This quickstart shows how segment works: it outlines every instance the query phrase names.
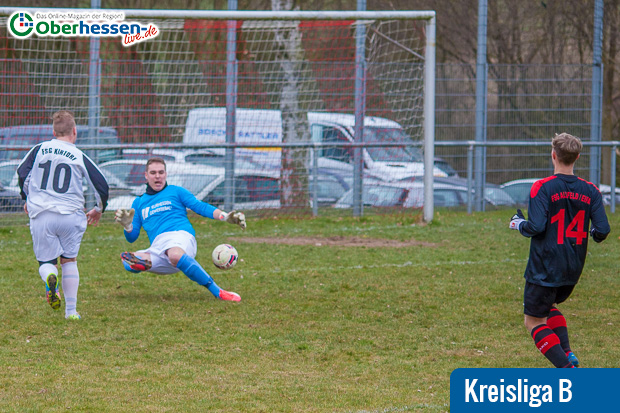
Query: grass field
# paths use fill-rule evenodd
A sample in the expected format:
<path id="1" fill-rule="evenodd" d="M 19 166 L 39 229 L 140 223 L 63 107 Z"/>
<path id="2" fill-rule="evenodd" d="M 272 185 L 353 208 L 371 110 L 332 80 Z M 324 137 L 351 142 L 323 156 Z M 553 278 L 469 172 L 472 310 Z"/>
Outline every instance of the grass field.
<path id="1" fill-rule="evenodd" d="M 33 253 L 27 225 L 0 227 L 0 243 L 4 259 L 0 271 L 2 333 L 0 337 L 0 412 L 202 412 L 206 411 L 267 412 L 354 412 L 449 411 L 449 374 L 458 367 L 552 367 L 536 349 L 522 323 L 522 278 L 530 242 L 506 226 L 513 210 L 473 214 L 440 211 L 431 225 L 419 225 L 419 215 L 249 220 L 245 234 L 231 226 L 201 218 L 192 219 L 198 234 L 199 259 L 221 287 L 240 293 L 242 303 L 220 302 L 181 274 L 162 276 L 125 273 L 117 254 L 147 246 L 145 234 L 130 248 L 119 227 L 108 221 L 86 232 L 79 260 L 81 280 L 78 308 L 84 320 L 70 323 L 47 305 Z M 568 318 L 572 346 L 584 367 L 620 367 L 620 293 L 618 215 L 610 216 L 612 234 L 604 244 L 591 243 L 584 274 L 571 299 L 560 307 Z M 241 242 L 241 237 L 269 237 L 276 240 L 293 237 L 354 237 L 375 246 L 378 240 L 421 241 L 426 243 L 396 248 L 365 246 L 350 247 Z M 210 262 L 211 249 L 224 241 L 236 246 L 243 260 L 229 272 L 218 271 Z"/>

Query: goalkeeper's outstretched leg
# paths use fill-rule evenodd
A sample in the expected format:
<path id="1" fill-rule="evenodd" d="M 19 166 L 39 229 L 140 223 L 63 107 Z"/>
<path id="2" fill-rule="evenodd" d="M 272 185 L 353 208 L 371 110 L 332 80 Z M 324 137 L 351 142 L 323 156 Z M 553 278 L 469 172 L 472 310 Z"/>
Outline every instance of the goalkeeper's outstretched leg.
<path id="1" fill-rule="evenodd" d="M 171 274 L 180 271 L 184 273 L 189 279 L 206 288 L 218 299 L 225 301 L 231 301 L 238 302 L 242 300 L 239 294 L 221 289 L 199 263 L 190 255 L 186 254 L 184 250 L 178 247 L 174 247 L 167 250 L 164 254 L 158 255 L 141 251 L 136 253 L 128 252 L 122 252 L 121 257 L 125 269 L 130 272 L 137 273 L 148 271 L 158 274 Z"/>
<path id="2" fill-rule="evenodd" d="M 152 266 L 151 260 L 146 257 L 142 257 L 138 256 L 133 253 L 129 252 L 124 252 L 120 255 L 124 266 L 126 270 L 130 272 L 137 273 L 150 270 Z"/>
<path id="3" fill-rule="evenodd" d="M 206 288 L 218 299 L 226 301 L 231 301 L 238 302 L 242 300 L 239 294 L 221 289 L 203 267 L 191 256 L 185 253 L 185 251 L 180 248 L 171 248 L 166 253 L 172 265 L 174 265 L 181 271 L 191 280 Z"/>

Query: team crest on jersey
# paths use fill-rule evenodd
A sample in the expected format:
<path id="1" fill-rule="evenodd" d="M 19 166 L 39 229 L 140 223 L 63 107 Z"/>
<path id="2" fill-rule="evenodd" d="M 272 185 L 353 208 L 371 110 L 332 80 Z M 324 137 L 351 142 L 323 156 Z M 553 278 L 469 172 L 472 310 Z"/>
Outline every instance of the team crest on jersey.
<path id="1" fill-rule="evenodd" d="M 168 211 L 172 210 L 172 202 L 167 200 L 149 206 L 142 209 L 141 211 L 143 220 L 146 220 L 150 216 L 157 214 L 164 211 Z"/>

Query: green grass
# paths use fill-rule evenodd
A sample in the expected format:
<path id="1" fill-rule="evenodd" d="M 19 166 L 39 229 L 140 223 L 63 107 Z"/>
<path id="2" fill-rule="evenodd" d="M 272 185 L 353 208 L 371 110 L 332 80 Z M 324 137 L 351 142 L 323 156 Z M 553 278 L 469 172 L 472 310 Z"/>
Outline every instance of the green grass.
<path id="1" fill-rule="evenodd" d="M 449 375 L 457 367 L 552 367 L 536 349 L 522 324 L 523 271 L 527 260 L 529 241 L 506 227 L 513 210 L 473 214 L 439 211 L 432 225 L 419 225 L 419 215 L 370 216 L 358 219 L 347 217 L 250 219 L 245 234 L 228 225 L 200 218 L 192 219 L 198 233 L 199 259 L 221 287 L 240 293 L 243 301 L 238 304 L 216 301 L 207 291 L 180 274 L 161 276 L 125 273 L 117 254 L 147 246 L 145 235 L 129 248 L 119 227 L 108 221 L 86 232 L 79 260 L 81 281 L 78 308 L 84 319 L 80 322 L 66 322 L 62 312 L 53 312 L 46 302 L 26 225 L 0 227 L 0 242 L 4 259 L 0 274 L 2 333 L 0 337 L 0 412 L 102 412 L 299 411 L 378 412 L 417 411 L 444 412 L 449 410 Z M 620 291 L 618 234 L 613 232 L 604 244 L 591 244 L 584 273 L 570 300 L 560 307 L 567 316 L 573 348 L 585 367 L 620 367 L 616 344 L 620 341 Z M 302 246 L 241 243 L 239 236 L 257 237 L 310 236 L 346 236 L 431 242 L 436 245 L 393 248 Z M 222 241 L 235 245 L 243 259 L 233 270 L 223 272 L 210 265 L 210 251 Z M 610 217 L 612 228 L 618 228 L 618 215 Z"/>

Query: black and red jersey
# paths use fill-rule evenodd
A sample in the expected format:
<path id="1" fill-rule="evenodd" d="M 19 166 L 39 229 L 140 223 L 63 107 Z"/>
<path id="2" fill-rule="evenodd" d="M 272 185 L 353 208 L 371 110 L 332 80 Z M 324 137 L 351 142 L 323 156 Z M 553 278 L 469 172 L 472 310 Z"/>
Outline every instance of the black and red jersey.
<path id="1" fill-rule="evenodd" d="M 610 228 L 603 204 L 600 192 L 595 185 L 574 175 L 557 174 L 533 183 L 531 188 L 528 212 L 528 220 L 522 223 L 519 230 L 525 237 L 531 237 L 530 256 L 524 275 L 527 281 L 542 286 L 555 287 L 577 284 L 585 263 L 590 223 L 595 230 L 595 240 L 601 241 L 610 233 Z"/>

